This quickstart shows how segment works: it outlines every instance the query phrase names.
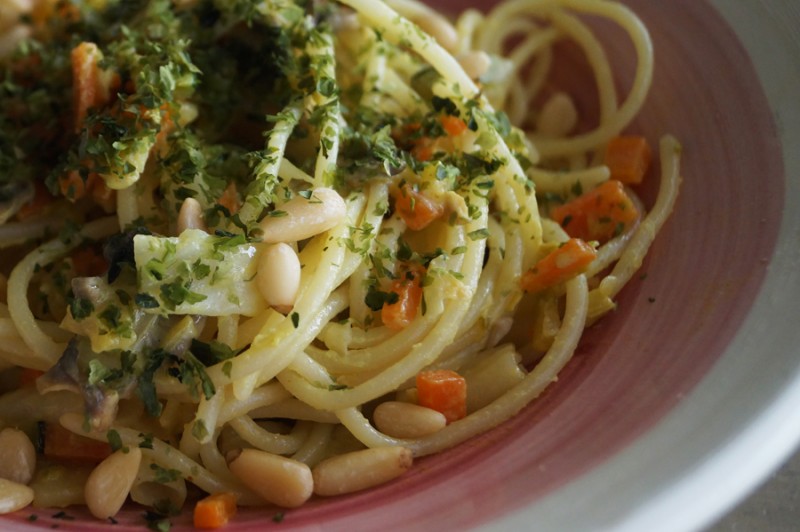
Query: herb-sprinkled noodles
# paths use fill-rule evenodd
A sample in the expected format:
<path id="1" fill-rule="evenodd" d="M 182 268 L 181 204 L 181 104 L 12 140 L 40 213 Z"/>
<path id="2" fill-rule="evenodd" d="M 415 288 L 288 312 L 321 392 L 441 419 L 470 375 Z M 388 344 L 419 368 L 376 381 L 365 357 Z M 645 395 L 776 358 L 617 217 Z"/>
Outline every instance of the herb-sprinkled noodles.
<path id="1" fill-rule="evenodd" d="M 652 47 L 644 26 L 622 3 L 604 0 L 510 0 L 484 15 L 470 9 L 453 22 L 414 0 L 307 2 L 287 0 L 102 0 L 93 2 L 32 0 L 2 11 L 0 49 L 0 247 L 6 250 L 6 284 L 0 309 L 0 427 L 18 427 L 39 445 L 33 493 L 52 493 L 54 482 L 72 483 L 71 501 L 99 505 L 82 486 L 90 470 L 119 448 L 141 448 L 140 472 L 118 487 L 160 512 L 185 505 L 187 482 L 216 495 L 195 505 L 197 526 L 219 526 L 240 505 L 276 504 L 297 507 L 310 497 L 363 489 L 402 475 L 417 457 L 450 448 L 512 416 L 541 393 L 568 361 L 587 326 L 615 307 L 614 297 L 633 275 L 677 199 L 679 145 L 670 136 L 660 140 L 661 189 L 649 214 L 633 190 L 649 174 L 650 148 L 644 138 L 624 132 L 642 105 L 653 75 Z M 548 74 L 563 41 L 572 41 L 584 52 L 595 78 L 600 118 L 582 117 L 569 86 L 557 87 Z M 617 95 L 608 58 L 582 15 L 607 18 L 627 32 L 639 60 L 627 94 Z M 85 463 L 82 475 L 55 475 L 59 462 Z M 103 482 L 104 470 L 94 470 L 92 482 Z"/>

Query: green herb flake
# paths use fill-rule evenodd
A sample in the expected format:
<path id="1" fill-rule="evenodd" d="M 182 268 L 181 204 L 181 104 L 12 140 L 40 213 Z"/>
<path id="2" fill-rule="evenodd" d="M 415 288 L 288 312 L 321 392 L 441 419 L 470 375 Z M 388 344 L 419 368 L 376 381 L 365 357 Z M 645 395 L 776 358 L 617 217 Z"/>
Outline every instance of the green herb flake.
<path id="1" fill-rule="evenodd" d="M 487 227 L 482 229 L 476 230 L 469 233 L 467 235 L 470 239 L 474 241 L 481 240 L 485 239 L 489 237 L 489 231 Z"/>
<path id="2" fill-rule="evenodd" d="M 169 532 L 172 525 L 170 520 L 161 514 L 149 510 L 145 512 L 144 517 L 148 529 L 157 532 Z"/>
<path id="3" fill-rule="evenodd" d="M 181 478 L 181 472 L 175 469 L 167 469 L 155 463 L 150 463 L 150 469 L 154 472 L 155 482 L 163 484 L 174 482 Z"/>
<path id="4" fill-rule="evenodd" d="M 210 434 L 205 424 L 202 420 L 196 420 L 192 426 L 192 435 L 196 440 L 201 441 Z"/>
<path id="5" fill-rule="evenodd" d="M 366 295 L 364 301 L 369 308 L 374 311 L 378 311 L 382 309 L 384 305 L 393 304 L 399 302 L 399 295 L 394 292 L 385 292 L 380 290 L 373 286 L 371 286 Z"/>
<path id="6" fill-rule="evenodd" d="M 190 282 L 184 282 L 180 279 L 176 279 L 175 281 L 161 285 L 160 290 L 161 298 L 170 310 L 173 310 L 184 303 L 193 304 L 201 302 L 205 300 L 207 296 L 189 290 Z"/>
<path id="7" fill-rule="evenodd" d="M 149 433 L 140 433 L 138 435 L 141 439 L 138 447 L 144 449 L 153 449 L 153 435 Z"/>
<path id="8" fill-rule="evenodd" d="M 112 453 L 122 449 L 127 453 L 127 447 L 124 446 L 122 439 L 118 432 L 115 429 L 111 429 L 106 432 L 106 437 L 111 447 Z"/>
<path id="9" fill-rule="evenodd" d="M 79 298 L 73 298 L 70 302 L 69 306 L 72 317 L 77 321 L 81 321 L 91 315 L 94 310 L 94 306 L 90 300 Z"/>
<path id="10" fill-rule="evenodd" d="M 134 299 L 136 306 L 143 309 L 147 309 L 158 308 L 159 304 L 157 299 L 150 295 L 145 293 L 137 293 Z"/>

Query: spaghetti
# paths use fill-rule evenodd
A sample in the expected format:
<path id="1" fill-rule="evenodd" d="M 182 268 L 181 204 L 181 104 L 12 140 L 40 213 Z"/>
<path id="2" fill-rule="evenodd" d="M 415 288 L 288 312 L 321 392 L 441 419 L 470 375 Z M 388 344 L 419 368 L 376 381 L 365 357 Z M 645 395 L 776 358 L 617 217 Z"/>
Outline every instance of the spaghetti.
<path id="1" fill-rule="evenodd" d="M 298 506 L 314 492 L 328 496 L 370 486 L 336 477 L 337 458 L 364 478 L 392 479 L 418 457 L 448 449 L 510 418 L 539 395 L 570 359 L 586 327 L 615 307 L 614 298 L 635 272 L 674 206 L 679 186 L 679 144 L 667 135 L 660 142 L 661 181 L 658 196 L 649 214 L 633 191 L 648 167 L 649 149 L 643 139 L 622 135 L 643 104 L 653 74 L 653 51 L 646 28 L 624 4 L 603 0 L 509 0 L 485 15 L 469 9 L 453 23 L 416 0 L 265 1 L 161 0 L 79 2 L 40 0 L 3 19 L 0 143 L 1 245 L 7 252 L 7 295 L 0 309 L 1 426 L 45 443 L 31 472 L 34 505 L 56 506 L 85 502 L 97 517 L 114 516 L 92 485 L 109 454 L 138 449 L 123 496 L 160 510 L 184 505 L 187 481 L 210 494 L 229 492 L 242 504 Z M 568 93 L 555 91 L 548 79 L 560 42 L 577 44 L 590 65 L 597 87 L 598 121 L 588 126 Z M 619 98 L 609 60 L 583 15 L 607 18 L 628 33 L 638 60 L 631 88 Z M 252 470 L 288 487 L 279 495 L 261 490 Z M 84 477 L 55 472 L 64 460 L 85 460 Z M 292 464 L 293 478 L 272 478 L 274 459 Z M 380 461 L 385 448 L 394 462 L 405 464 L 395 471 Z M 71 486 L 70 497 L 52 497 L 58 484 Z"/>

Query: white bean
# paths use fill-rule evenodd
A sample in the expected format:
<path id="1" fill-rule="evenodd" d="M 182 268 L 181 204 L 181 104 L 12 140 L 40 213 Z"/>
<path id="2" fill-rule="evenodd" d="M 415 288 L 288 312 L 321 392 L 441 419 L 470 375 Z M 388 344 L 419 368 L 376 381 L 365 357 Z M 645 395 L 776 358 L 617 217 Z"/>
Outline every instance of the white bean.
<path id="1" fill-rule="evenodd" d="M 89 476 L 84 489 L 86 502 L 91 514 L 100 519 L 106 519 L 117 514 L 124 503 L 137 476 L 142 457 L 141 449 L 134 447 L 127 449 L 121 449 L 115 452 L 98 464 Z"/>
<path id="2" fill-rule="evenodd" d="M 229 458 L 229 468 L 234 475 L 266 501 L 287 508 L 293 508 L 301 506 L 310 498 L 313 490 L 313 481 L 310 468 L 302 462 L 256 449 L 244 449 L 237 453 L 235 451 Z"/>
<path id="3" fill-rule="evenodd" d="M 331 496 L 354 492 L 380 485 L 400 476 L 411 467 L 413 460 L 412 452 L 407 447 L 378 447 L 344 454 L 332 457 L 321 462 L 313 469 L 314 493 L 323 496 Z"/>
<path id="4" fill-rule="evenodd" d="M 572 98 L 564 92 L 557 92 L 548 99 L 543 106 L 537 119 L 536 125 L 538 132 L 544 135 L 556 137 L 564 136 L 571 132 L 575 127 L 578 121 L 578 113 Z"/>
<path id="5" fill-rule="evenodd" d="M 0 514 L 4 514 L 11 513 L 26 507 L 33 501 L 34 495 L 34 491 L 30 487 L 5 479 L 0 478 Z"/>
<path id="6" fill-rule="evenodd" d="M 202 205 L 195 199 L 188 196 L 183 202 L 179 211 L 177 222 L 177 234 L 179 235 L 187 229 L 199 229 L 207 232 L 207 227 L 203 219 Z"/>
<path id="7" fill-rule="evenodd" d="M 266 302 L 280 312 L 288 313 L 293 306 L 299 289 L 301 277 L 301 265 L 297 254 L 292 247 L 284 243 L 277 243 L 266 246 L 259 259 L 256 283 Z"/>
<path id="8" fill-rule="evenodd" d="M 410 403 L 395 401 L 386 401 L 377 406 L 374 412 L 373 418 L 377 428 L 382 432 L 392 437 L 399 438 L 417 438 L 432 434 L 444 428 L 447 424 L 446 417 L 441 413 L 432 409 Z"/>
<path id="9" fill-rule="evenodd" d="M 7 428 L 0 431 L 0 477 L 15 482 L 25 485 L 30 483 L 34 475 L 36 464 L 36 452 L 32 443 L 26 434 L 18 429 Z"/>
<path id="10" fill-rule="evenodd" d="M 464 70 L 471 79 L 476 80 L 482 76 L 489 68 L 491 64 L 491 59 L 487 53 L 483 51 L 469 51 L 458 56 L 458 60 Z"/>
<path id="11" fill-rule="evenodd" d="M 306 239 L 333 228 L 344 220 L 346 216 L 346 206 L 344 200 L 335 190 L 328 188 L 318 188 L 312 190 L 309 197 L 297 196 L 279 207 L 275 213 L 280 215 L 269 215 L 260 222 L 260 227 L 264 233 L 262 239 L 265 243 L 294 242 Z"/>

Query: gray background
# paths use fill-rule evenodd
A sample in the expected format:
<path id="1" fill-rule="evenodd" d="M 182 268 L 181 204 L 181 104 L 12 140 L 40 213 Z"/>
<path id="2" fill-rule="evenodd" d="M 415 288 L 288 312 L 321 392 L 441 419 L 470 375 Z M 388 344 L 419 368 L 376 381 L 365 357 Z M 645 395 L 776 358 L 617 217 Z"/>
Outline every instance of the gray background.
<path id="1" fill-rule="evenodd" d="M 793 532 L 800 531 L 800 452 L 797 452 L 784 466 L 775 473 L 754 493 L 718 522 L 707 530 L 707 532 Z"/>

